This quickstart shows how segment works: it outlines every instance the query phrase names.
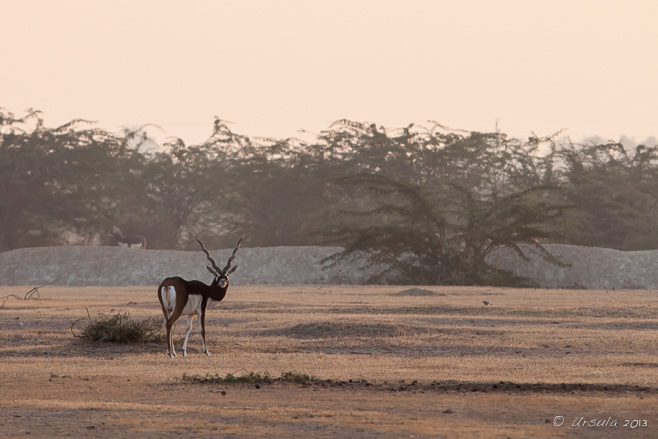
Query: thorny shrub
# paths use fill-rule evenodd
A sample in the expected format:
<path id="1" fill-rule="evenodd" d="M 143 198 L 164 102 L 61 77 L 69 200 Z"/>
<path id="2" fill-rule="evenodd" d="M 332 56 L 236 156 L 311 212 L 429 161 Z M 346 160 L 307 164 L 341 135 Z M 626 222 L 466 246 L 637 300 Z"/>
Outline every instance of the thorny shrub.
<path id="1" fill-rule="evenodd" d="M 148 318 L 144 320 L 132 320 L 127 312 L 122 313 L 110 314 L 99 313 L 97 318 L 92 319 L 87 309 L 88 319 L 87 325 L 78 335 L 73 332 L 74 326 L 84 319 L 84 318 L 73 321 L 71 325 L 71 330 L 74 336 L 81 338 L 85 338 L 93 342 L 134 343 L 140 344 L 147 343 L 159 343 L 164 341 L 164 337 L 161 333 L 163 324 L 163 317 Z"/>

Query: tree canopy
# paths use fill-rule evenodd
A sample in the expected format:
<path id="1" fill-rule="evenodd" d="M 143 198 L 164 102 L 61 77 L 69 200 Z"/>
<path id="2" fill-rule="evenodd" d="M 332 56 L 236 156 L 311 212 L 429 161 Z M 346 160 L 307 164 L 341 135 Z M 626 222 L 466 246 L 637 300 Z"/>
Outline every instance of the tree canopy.
<path id="1" fill-rule="evenodd" d="M 494 248 L 510 247 L 523 256 L 530 248 L 551 260 L 542 244 L 558 242 L 632 250 L 658 247 L 658 146 L 640 145 L 630 150 L 620 143 L 575 144 L 558 136 L 520 140 L 498 133 L 454 131 L 435 123 L 394 128 L 346 120 L 337 121 L 311 140 L 254 138 L 234 133 L 226 122 L 216 119 L 206 143 L 189 145 L 176 137 L 159 144 L 147 135 L 145 127 L 113 133 L 79 118 L 59 127 L 47 127 L 40 111 L 30 110 L 19 116 L 0 108 L 0 252 L 20 247 L 71 244 L 112 244 L 109 232 L 116 225 L 126 233 L 146 235 L 150 248 L 187 248 L 194 245 L 194 236 L 202 233 L 210 246 L 232 246 L 237 235 L 246 234 L 250 246 L 309 245 L 337 244 L 345 249 L 329 262 L 364 254 L 383 270 L 373 281 L 428 283 L 492 283 L 497 275 L 485 261 Z"/>

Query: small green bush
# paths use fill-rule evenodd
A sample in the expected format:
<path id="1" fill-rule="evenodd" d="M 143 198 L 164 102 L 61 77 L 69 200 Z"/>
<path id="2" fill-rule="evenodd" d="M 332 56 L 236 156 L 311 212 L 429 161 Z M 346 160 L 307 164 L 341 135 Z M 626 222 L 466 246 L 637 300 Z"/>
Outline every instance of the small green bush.
<path id="1" fill-rule="evenodd" d="M 107 315 L 99 312 L 97 319 L 92 319 L 88 312 L 88 318 L 89 322 L 80 334 L 73 333 L 73 329 L 76 324 L 85 319 L 79 319 L 73 322 L 71 326 L 72 333 L 79 338 L 85 338 L 93 342 L 132 343 L 159 343 L 164 342 L 165 337 L 161 333 L 164 320 L 162 317 L 149 318 L 145 320 L 132 320 L 127 312 L 123 313 L 119 313 Z"/>
<path id="2" fill-rule="evenodd" d="M 283 372 L 281 376 L 280 380 L 284 382 L 299 383 L 306 383 L 310 382 L 315 379 L 307 374 L 303 374 L 294 372 Z"/>

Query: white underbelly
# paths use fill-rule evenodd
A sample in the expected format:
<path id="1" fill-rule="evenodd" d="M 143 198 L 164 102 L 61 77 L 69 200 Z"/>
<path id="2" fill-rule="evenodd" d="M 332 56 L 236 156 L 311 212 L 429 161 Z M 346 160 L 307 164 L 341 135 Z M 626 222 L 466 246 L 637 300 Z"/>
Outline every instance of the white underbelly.
<path id="1" fill-rule="evenodd" d="M 200 295 L 190 294 L 186 303 L 180 315 L 200 315 L 202 306 L 203 296 Z M 163 287 L 160 293 L 166 308 L 169 316 L 172 314 L 176 304 L 176 292 L 174 286 L 169 286 L 167 289 Z M 209 299 L 208 301 L 207 308 L 212 308 L 219 302 Z"/>
<path id="2" fill-rule="evenodd" d="M 181 314 L 184 315 L 200 315 L 201 311 L 202 299 L 203 299 L 201 295 L 189 295 L 188 300 Z"/>

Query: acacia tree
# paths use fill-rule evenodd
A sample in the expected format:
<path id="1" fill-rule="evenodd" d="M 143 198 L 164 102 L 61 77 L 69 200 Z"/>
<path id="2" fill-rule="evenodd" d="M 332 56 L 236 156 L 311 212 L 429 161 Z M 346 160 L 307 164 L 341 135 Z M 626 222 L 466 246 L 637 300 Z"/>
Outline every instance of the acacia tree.
<path id="1" fill-rule="evenodd" d="M 455 186 L 456 192 L 461 199 L 456 208 L 459 213 L 450 242 L 452 247 L 458 249 L 451 283 L 461 284 L 498 282 L 497 271 L 492 269 L 487 262 L 487 257 L 496 249 L 502 247 L 512 249 L 523 259 L 528 259 L 526 253 L 530 247 L 547 261 L 557 265 L 564 265 L 544 248 L 542 242 L 553 241 L 564 238 L 556 226 L 556 222 L 561 220 L 565 211 L 573 207 L 559 201 L 560 187 L 540 185 L 516 191 L 500 196 L 495 192 L 489 195 L 483 195 L 467 189 Z"/>
<path id="2" fill-rule="evenodd" d="M 310 153 L 306 145 L 295 139 L 274 140 L 270 139 L 259 144 L 250 155 L 243 158 L 239 164 L 240 171 L 235 180 L 235 188 L 239 194 L 231 208 L 238 214 L 234 219 L 241 223 L 252 244 L 263 246 L 300 245 L 316 245 L 320 242 L 312 233 L 325 218 L 328 210 L 333 203 L 328 176 L 333 162 L 319 160 Z"/>
<path id="3" fill-rule="evenodd" d="M 372 262 L 387 268 L 380 277 L 428 283 L 482 283 L 492 275 L 485 262 L 495 247 L 506 246 L 522 253 L 528 245 L 543 253 L 542 243 L 559 239 L 558 227 L 570 243 L 626 249 L 658 248 L 658 147 L 639 146 L 633 152 L 616 143 L 582 146 L 534 136 L 524 142 L 496 133 L 457 132 L 436 124 L 389 129 L 373 124 L 342 120 L 323 130 L 311 144 L 295 139 L 253 139 L 233 133 L 222 120 L 216 119 L 210 138 L 201 145 L 188 145 L 176 138 L 148 153 L 142 150 L 150 140 L 143 128 L 112 134 L 78 119 L 56 128 L 46 127 L 40 112 L 29 110 L 22 118 L 0 108 L 0 252 L 15 247 L 60 244 L 68 231 L 80 241 L 109 231 L 116 224 L 126 233 L 146 234 L 151 248 L 172 248 L 196 245 L 192 238 L 200 232 L 211 246 L 234 246 L 236 235 L 247 234 L 250 245 L 314 245 L 323 242 L 345 246 L 343 256 L 367 251 Z"/>
<path id="4" fill-rule="evenodd" d="M 48 245 L 59 242 L 62 231 L 67 230 L 89 235 L 103 225 L 108 214 L 105 202 L 113 193 L 115 180 L 107 177 L 120 173 L 119 154 L 120 139 L 116 136 L 98 128 L 82 128 L 89 123 L 83 120 L 75 120 L 55 128 L 47 128 L 39 111 L 29 110 L 24 117 L 17 117 L 4 109 L 0 109 L 0 191 L 3 195 L 0 199 L 0 251 L 23 246 Z"/>
<path id="5" fill-rule="evenodd" d="M 349 218 L 325 233 L 329 243 L 342 245 L 345 249 L 327 260 L 334 263 L 357 255 L 364 256 L 383 270 L 371 280 L 433 284 L 467 284 L 491 282 L 493 273 L 486 261 L 487 255 L 496 247 L 510 247 L 524 256 L 523 244 L 528 244 L 538 249 L 546 258 L 555 262 L 541 244 L 543 240 L 557 237 L 554 224 L 567 207 L 554 194 L 559 188 L 540 183 L 546 179 L 549 160 L 532 160 L 532 153 L 538 147 L 539 139 L 524 144 L 499 134 L 471 133 L 467 135 L 441 132 L 437 127 L 418 130 L 405 129 L 398 135 L 389 136 L 386 131 L 372 126 L 350 124 L 349 129 L 358 131 L 351 141 L 353 169 L 362 169 L 359 173 L 336 181 L 345 188 L 350 202 L 347 211 Z M 344 136 L 334 136 L 344 141 Z"/>
<path id="6" fill-rule="evenodd" d="M 231 203 L 235 196 L 235 168 L 239 157 L 251 148 L 251 142 L 249 138 L 232 133 L 226 124 L 218 119 L 211 137 L 201 145 L 186 145 L 182 139 L 175 139 L 165 144 L 165 151 L 154 154 L 146 165 L 143 177 L 147 195 L 145 205 L 148 212 L 147 217 L 150 221 L 149 229 L 153 235 L 152 240 L 156 248 L 174 248 L 192 241 L 194 236 L 202 229 L 230 229 L 233 215 Z"/>
<path id="7" fill-rule="evenodd" d="M 455 254 L 446 245 L 446 230 L 447 222 L 439 206 L 443 204 L 429 188 L 394 180 L 382 175 L 367 173 L 364 173 L 340 179 L 336 181 L 353 194 L 378 197 L 376 203 L 360 203 L 373 205 L 365 209 L 346 212 L 355 221 L 346 221 L 324 232 L 327 243 L 344 246 L 342 251 L 329 257 L 324 261 L 334 264 L 354 256 L 366 257 L 372 265 L 382 267 L 381 271 L 372 278 L 372 282 L 390 281 L 403 283 L 412 279 L 412 283 L 429 284 L 444 283 L 449 277 Z"/>
<path id="8" fill-rule="evenodd" d="M 627 151 L 623 144 L 617 143 L 586 145 L 576 145 L 568 143 L 556 148 L 555 155 L 564 164 L 560 175 L 564 179 L 565 199 L 579 208 L 571 212 L 564 231 L 570 242 L 579 245 L 616 248 L 622 250 L 636 250 L 653 249 L 658 247 L 658 198 L 656 191 L 658 184 L 658 146 L 650 147 L 640 145 L 632 152 Z"/>

